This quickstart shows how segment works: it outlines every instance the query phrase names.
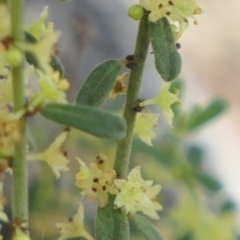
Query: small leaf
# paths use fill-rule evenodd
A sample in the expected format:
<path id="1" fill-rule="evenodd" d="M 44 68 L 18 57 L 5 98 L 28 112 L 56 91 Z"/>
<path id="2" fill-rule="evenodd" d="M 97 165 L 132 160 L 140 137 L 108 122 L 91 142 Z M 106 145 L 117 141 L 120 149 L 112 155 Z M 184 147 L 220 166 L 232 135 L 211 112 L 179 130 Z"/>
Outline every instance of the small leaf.
<path id="1" fill-rule="evenodd" d="M 210 103 L 205 109 L 201 109 L 199 106 L 195 106 L 194 109 L 193 109 L 188 121 L 188 130 L 194 130 L 209 121 L 216 117 L 222 113 L 227 109 L 227 102 L 221 99 L 217 99 Z"/>
<path id="2" fill-rule="evenodd" d="M 25 36 L 25 41 L 28 43 L 37 43 L 37 39 L 31 34 L 28 32 L 26 31 L 24 32 Z"/>
<path id="3" fill-rule="evenodd" d="M 65 69 L 61 61 L 58 57 L 54 56 L 52 56 L 50 63 L 50 64 L 54 71 L 60 72 L 59 73 L 61 78 L 62 77 L 65 75 Z"/>
<path id="4" fill-rule="evenodd" d="M 130 218 L 133 222 L 136 227 L 144 236 L 146 240 L 163 240 L 163 239 L 155 226 L 146 218 L 141 215 L 137 214 L 134 215 L 134 216 Z"/>
<path id="5" fill-rule="evenodd" d="M 219 181 L 218 181 L 211 176 L 205 173 L 195 172 L 194 175 L 195 178 L 205 187 L 209 190 L 213 192 L 217 192 L 217 191 L 221 190 L 222 186 Z"/>
<path id="6" fill-rule="evenodd" d="M 90 107 L 81 105 L 59 104 L 48 104 L 42 108 L 41 113 L 46 118 L 58 123 L 81 130 L 88 133 L 99 137 L 106 138 L 116 139 L 117 140 L 123 138 L 125 135 L 126 126 L 125 121 L 121 118 L 115 115 L 110 112 L 94 107 Z"/>
<path id="7" fill-rule="evenodd" d="M 231 200 L 229 200 L 223 203 L 220 210 L 222 212 L 220 213 L 224 213 L 222 214 L 236 211 L 236 204 Z"/>
<path id="8" fill-rule="evenodd" d="M 149 22 L 150 34 L 150 39 L 152 44 L 155 60 L 155 66 L 157 70 L 161 76 L 165 81 L 170 81 L 176 79 L 180 73 L 181 69 L 181 59 L 180 55 L 177 50 L 175 40 L 169 23 L 166 17 L 162 18 L 158 21 L 154 23 L 155 22 Z"/>
<path id="9" fill-rule="evenodd" d="M 189 148 L 187 150 L 187 159 L 188 161 L 193 167 L 198 169 L 200 167 L 203 160 L 203 151 L 200 147 L 196 146 L 189 146 Z"/>
<path id="10" fill-rule="evenodd" d="M 77 94 L 76 101 L 78 104 L 82 104 L 92 106 L 98 106 L 102 105 L 105 100 L 108 96 L 113 87 L 117 77 L 119 75 L 122 68 L 122 64 L 117 60 L 112 59 L 102 63 L 93 70 L 88 77 Z"/>

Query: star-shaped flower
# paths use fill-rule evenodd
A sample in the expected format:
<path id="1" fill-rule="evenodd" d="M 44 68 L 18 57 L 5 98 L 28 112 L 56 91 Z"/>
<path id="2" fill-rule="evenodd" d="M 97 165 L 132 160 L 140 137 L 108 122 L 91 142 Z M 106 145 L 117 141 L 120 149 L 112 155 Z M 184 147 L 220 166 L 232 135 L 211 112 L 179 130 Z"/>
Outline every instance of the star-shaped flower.
<path id="1" fill-rule="evenodd" d="M 194 23 L 197 24 L 197 19 L 196 21 L 195 15 L 200 14 L 203 12 L 201 8 L 197 5 L 196 0 L 144 0 L 140 0 L 140 5 L 148 11 L 150 11 L 149 17 L 149 21 L 154 22 L 155 22 L 163 17 L 168 17 L 171 23 L 177 23 L 178 29 L 177 27 L 178 37 L 176 38 L 179 38 L 184 30 L 187 28 L 188 24 L 188 18 L 190 18 L 194 19 Z"/>
<path id="2" fill-rule="evenodd" d="M 63 240 L 78 237 L 83 237 L 87 239 L 88 240 L 94 240 L 94 238 L 85 230 L 84 225 L 84 209 L 82 203 L 79 203 L 79 206 L 77 214 L 71 219 L 66 223 L 56 223 L 56 226 L 59 230 L 61 235 L 59 239 L 57 240 Z"/>
<path id="3" fill-rule="evenodd" d="M 173 20 L 175 21 L 182 22 L 188 22 L 187 18 L 190 17 L 194 19 L 195 19 L 194 15 L 196 15 L 202 13 L 202 12 L 201 8 L 197 5 L 196 0 L 165 0 L 140 0 L 140 5 L 148 11 L 150 11 L 149 18 L 150 21 L 154 22 L 162 18 L 163 17 L 168 17 Z"/>
<path id="4" fill-rule="evenodd" d="M 16 240 L 31 240 L 29 236 L 25 233 L 23 231 L 20 227 L 16 227 L 14 230 L 14 233 L 15 231 L 13 238 L 11 239 Z"/>
<path id="5" fill-rule="evenodd" d="M 156 135 L 154 131 L 153 132 L 153 128 L 157 127 L 158 122 L 159 114 L 156 114 L 149 111 L 145 111 L 143 112 L 137 113 L 136 118 L 135 126 L 134 129 L 134 133 L 138 135 L 142 141 L 143 141 L 149 145 L 152 146 L 152 139 L 156 139 Z"/>
<path id="6" fill-rule="evenodd" d="M 76 186 L 80 188 L 82 196 L 87 195 L 89 201 L 96 199 L 98 200 L 98 206 L 102 207 L 106 206 L 108 202 L 108 195 L 109 193 L 113 194 L 117 194 L 117 190 L 113 183 L 116 178 L 116 172 L 110 167 L 108 159 L 104 154 L 99 154 L 91 164 L 89 169 L 84 162 L 80 159 L 78 159 L 80 166 L 80 172 L 76 176 Z"/>
<path id="7" fill-rule="evenodd" d="M 55 55 L 54 51 L 57 43 L 60 37 L 61 33 L 56 31 L 47 31 L 47 33 L 35 43 L 16 43 L 16 46 L 21 50 L 25 52 L 30 52 L 37 58 L 38 64 L 38 68 L 42 70 L 45 74 L 51 75 L 53 70 L 50 64 L 53 55 Z"/>
<path id="8" fill-rule="evenodd" d="M 6 154 L 11 154 L 13 150 L 14 145 L 16 142 L 21 140 L 21 135 L 19 131 L 19 118 L 22 116 L 19 114 L 14 114 L 10 112 L 8 112 L 10 111 L 6 108 L 0 110 L 0 150 Z"/>
<path id="9" fill-rule="evenodd" d="M 115 84 L 112 90 L 109 95 L 109 98 L 113 100 L 118 95 L 125 95 L 127 91 L 127 87 L 125 83 L 126 80 L 129 76 L 130 75 L 126 72 L 124 72 L 124 73 L 117 77 Z"/>
<path id="10" fill-rule="evenodd" d="M 6 4 L 1 3 L 0 6 L 0 14 L 1 18 L 0 25 L 0 39 L 2 39 L 10 35 L 11 29 L 11 17 L 7 7 Z"/>
<path id="11" fill-rule="evenodd" d="M 69 86 L 69 82 L 65 79 L 60 78 L 60 75 L 58 71 L 54 72 L 50 75 L 46 74 L 41 71 L 37 71 L 37 73 L 39 77 L 38 84 L 40 88 L 40 92 L 39 95 L 46 101 L 66 103 L 66 95 L 65 91 L 67 90 Z"/>
<path id="12" fill-rule="evenodd" d="M 169 90 L 171 83 L 167 82 L 169 83 L 164 83 L 160 92 L 158 96 L 152 99 L 147 100 L 140 103 L 139 105 L 142 106 L 152 105 L 154 104 L 159 105 L 162 109 L 165 117 L 169 125 L 172 127 L 173 117 L 174 119 L 174 114 L 171 108 L 171 105 L 174 103 L 180 103 L 180 99 L 178 97 L 179 91 L 175 89 L 175 93 L 171 93 Z"/>
<path id="13" fill-rule="evenodd" d="M 146 215 L 150 217 L 156 219 L 160 219 L 156 211 L 162 210 L 162 206 L 156 201 L 156 195 L 161 191 L 161 185 L 156 185 L 152 186 L 154 181 L 145 181 L 141 176 L 140 170 L 140 166 L 136 166 L 128 175 L 128 180 L 120 179 L 115 180 L 114 182 L 116 186 L 120 191 L 117 195 L 114 204 L 115 208 L 123 207 L 126 213 L 132 215 L 138 212 L 142 212 Z"/>
<path id="14" fill-rule="evenodd" d="M 55 140 L 48 148 L 45 152 L 41 153 L 30 153 L 27 155 L 27 159 L 30 160 L 39 160 L 46 161 L 53 170 L 53 171 L 58 179 L 60 176 L 60 172 L 63 171 L 67 171 L 68 169 L 67 165 L 69 161 L 66 156 L 68 154 L 64 150 L 62 145 L 66 138 L 68 134 L 68 129 L 67 129 L 59 135 Z"/>
<path id="15" fill-rule="evenodd" d="M 26 27 L 27 31 L 33 35 L 36 39 L 39 39 L 44 36 L 47 32 L 48 31 L 44 23 L 47 18 L 49 14 L 48 10 L 48 6 L 45 6 L 43 10 L 36 22 L 33 25 L 29 26 Z"/>

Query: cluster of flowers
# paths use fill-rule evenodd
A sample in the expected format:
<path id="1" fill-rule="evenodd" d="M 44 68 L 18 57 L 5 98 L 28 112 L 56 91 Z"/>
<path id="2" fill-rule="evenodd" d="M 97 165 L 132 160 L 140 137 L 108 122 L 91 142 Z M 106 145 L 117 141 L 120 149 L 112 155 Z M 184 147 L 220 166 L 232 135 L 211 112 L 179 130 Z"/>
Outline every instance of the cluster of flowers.
<path id="1" fill-rule="evenodd" d="M 57 43 L 61 33 L 53 31 L 53 23 L 46 27 L 44 22 L 48 15 L 48 9 L 45 8 L 40 17 L 33 25 L 27 26 L 25 31 L 33 37 L 37 41 L 33 43 L 25 42 L 20 43 L 11 38 L 11 20 L 9 12 L 5 4 L 0 4 L 0 13 L 4 20 L 0 24 L 0 153 L 7 155 L 11 155 L 13 150 L 14 143 L 21 140 L 21 135 L 19 131 L 19 119 L 24 115 L 31 114 L 44 104 L 50 101 L 59 102 L 66 102 L 66 95 L 64 91 L 68 88 L 69 84 L 66 79 L 62 79 L 59 72 L 55 71 L 50 65 L 51 59 L 54 54 L 52 50 Z M 37 67 L 32 65 L 25 70 L 25 79 L 26 102 L 27 102 L 25 111 L 13 113 L 12 108 L 13 105 L 12 68 L 22 64 L 24 57 L 26 53 L 30 53 L 35 57 L 37 62 L 38 62 Z M 35 72 L 37 79 L 37 89 L 30 88 L 30 76 Z"/>
<path id="2" fill-rule="evenodd" d="M 54 31 L 53 23 L 46 25 L 44 23 L 48 15 L 48 10 L 46 6 L 39 18 L 33 25 L 25 27 L 25 31 L 33 36 L 36 41 L 32 42 L 17 42 L 11 38 L 11 18 L 7 8 L 4 4 L 0 4 L 0 11 L 3 21 L 0 22 L 0 156 L 12 156 L 14 143 L 21 140 L 21 134 L 19 130 L 19 120 L 23 115 L 28 116 L 33 115 L 43 105 L 49 102 L 54 102 L 67 103 L 65 91 L 70 87 L 68 82 L 59 71 L 55 71 L 50 63 L 53 57 L 56 53 L 55 49 L 60 36 L 59 32 Z M 87 196 L 88 200 L 97 199 L 99 207 L 104 207 L 108 204 L 109 198 L 109 194 L 116 195 L 114 205 L 115 209 L 122 208 L 129 215 L 133 215 L 137 212 L 141 212 L 155 219 L 159 219 L 157 212 L 163 208 L 156 200 L 156 195 L 162 190 L 160 185 L 153 185 L 153 181 L 146 181 L 142 178 L 139 165 L 130 171 L 127 180 L 123 179 L 117 179 L 115 170 L 111 167 L 107 157 L 101 153 L 94 159 L 89 169 L 82 160 L 78 159 L 80 166 L 80 171 L 76 176 L 76 186 L 80 188 L 82 196 Z M 188 25 L 188 18 L 190 17 L 196 20 L 193 16 L 202 12 L 194 0 L 177 0 L 173 1 L 159 0 L 140 0 L 140 6 L 150 12 L 149 17 L 149 21 L 155 22 L 163 17 L 168 17 L 172 25 L 177 40 Z M 63 144 L 68 134 L 67 128 L 56 139 L 43 153 L 28 153 L 27 160 L 42 160 L 47 162 L 53 170 L 57 178 L 61 177 L 59 172 L 68 170 L 67 165 L 69 161 L 63 148 Z M 26 107 L 24 111 L 16 113 L 12 111 L 13 99 L 12 88 L 12 79 L 11 72 L 12 68 L 22 64 L 26 53 L 31 53 L 37 60 L 38 64 L 30 67 L 25 70 L 25 75 Z M 161 107 L 168 123 L 171 127 L 174 115 L 171 109 L 171 104 L 180 102 L 177 89 L 174 93 L 169 91 L 171 83 L 164 83 L 158 96 L 154 98 L 139 103 L 139 107 L 144 107 L 151 104 L 156 104 Z M 134 132 L 148 145 L 152 145 L 152 139 L 157 138 L 153 130 L 157 125 L 159 115 L 148 111 L 142 111 L 137 114 Z M 84 229 L 84 209 L 80 202 L 78 212 L 70 222 L 56 224 L 61 233 L 60 240 L 78 236 L 82 236 L 90 240 L 94 238 Z M 128 78 L 127 72 L 119 76 L 113 89 L 109 96 L 112 100 L 118 95 L 126 94 L 127 88 L 124 81 Z M 5 222 L 9 221 L 3 210 L 4 200 L 1 196 L 0 207 L 0 219 Z M 34 72 L 37 77 L 37 89 L 30 88 L 30 77 Z M 0 181 L 0 194 L 2 197 L 2 184 Z M 9 166 L 6 164 L 6 170 Z"/>
<path id="3" fill-rule="evenodd" d="M 138 107 L 142 109 L 148 105 L 157 105 L 161 108 L 166 119 L 171 128 L 172 127 L 174 116 L 174 114 L 171 108 L 172 104 L 176 103 L 180 104 L 180 100 L 178 96 L 180 92 L 175 88 L 172 93 L 170 90 L 171 84 L 170 82 L 164 82 L 162 86 L 161 90 L 157 96 L 151 99 L 144 101 L 140 101 Z M 151 146 L 152 146 L 152 139 L 154 139 L 157 137 L 153 129 L 157 127 L 158 123 L 159 114 L 153 113 L 147 110 L 145 111 L 141 111 L 137 113 L 134 131 L 135 134 L 139 136 L 142 141 Z M 124 73 L 118 77 L 109 97 L 110 99 L 114 99 L 118 95 L 122 95 L 126 94 L 127 88 L 125 82 L 128 77 L 128 73 Z"/>
<path id="4" fill-rule="evenodd" d="M 34 41 L 29 41 L 19 42 L 11 37 L 11 17 L 8 9 L 6 5 L 1 2 L 0 7 L 1 20 L 0 25 L 0 156 L 1 158 L 0 163 L 1 167 L 0 176 L 0 220 L 4 222 L 8 222 L 8 216 L 3 212 L 5 202 L 2 189 L 3 182 L 3 175 L 6 170 L 11 170 L 10 163 L 14 148 L 14 144 L 22 140 L 22 135 L 20 131 L 20 125 L 19 120 L 24 116 L 30 116 L 37 112 L 40 107 L 49 102 L 57 102 L 66 103 L 66 96 L 65 92 L 68 88 L 69 84 L 67 80 L 63 79 L 59 71 L 55 71 L 50 63 L 55 54 L 54 50 L 60 36 L 59 32 L 54 31 L 54 26 L 50 22 L 46 27 L 44 23 L 48 15 L 48 8 L 46 7 L 41 14 L 38 20 L 32 26 L 25 26 L 24 33 L 30 35 Z M 25 109 L 19 112 L 14 112 L 13 103 L 14 101 L 13 92 L 18 90 L 13 88 L 12 75 L 12 69 L 22 65 L 26 54 L 30 54 L 35 60 L 35 64 L 26 66 L 24 77 L 25 81 L 25 86 L 26 104 Z M 51 153 L 54 149 L 57 143 L 54 143 L 44 154 L 29 154 L 28 158 L 34 157 L 46 161 L 57 170 L 59 166 L 55 166 L 54 159 Z M 58 141 L 65 137 L 66 133 L 62 133 Z M 60 159 L 68 161 L 65 157 Z M 63 149 L 57 149 L 63 153 Z M 31 83 L 30 76 L 33 81 Z M 29 86 L 34 86 L 34 88 Z"/>
<path id="5" fill-rule="evenodd" d="M 154 219 L 160 219 L 156 211 L 162 210 L 162 206 L 157 202 L 156 197 L 161 189 L 160 185 L 153 185 L 153 181 L 150 180 L 146 181 L 142 178 L 139 165 L 130 171 L 127 180 L 121 179 L 117 179 L 116 173 L 114 169 L 110 167 L 109 159 L 103 154 L 98 154 L 88 168 L 84 162 L 80 159 L 78 159 L 80 166 L 80 171 L 76 176 L 76 186 L 81 189 L 81 195 L 87 197 L 90 201 L 97 199 L 99 207 L 105 207 L 109 201 L 109 195 L 116 195 L 114 203 L 114 209 L 122 208 L 128 215 L 132 215 L 138 212 L 142 212 L 146 215 Z M 84 216 L 84 212 L 81 202 L 77 213 L 68 223 L 57 223 L 56 225 L 62 235 L 60 239 L 61 240 L 73 237 L 82 236 L 89 240 L 94 238 L 85 230 L 83 222 Z"/>
<path id="6" fill-rule="evenodd" d="M 201 14 L 203 11 L 198 5 L 195 0 L 140 0 L 140 3 L 131 7 L 128 12 L 129 16 L 136 20 L 140 20 L 143 15 L 143 8 L 149 12 L 149 21 L 155 22 L 166 16 L 171 24 L 174 35 L 176 40 L 180 38 L 182 34 L 187 28 L 189 24 L 189 18 L 192 18 L 194 20 L 194 24 L 198 23 L 195 15 Z"/>

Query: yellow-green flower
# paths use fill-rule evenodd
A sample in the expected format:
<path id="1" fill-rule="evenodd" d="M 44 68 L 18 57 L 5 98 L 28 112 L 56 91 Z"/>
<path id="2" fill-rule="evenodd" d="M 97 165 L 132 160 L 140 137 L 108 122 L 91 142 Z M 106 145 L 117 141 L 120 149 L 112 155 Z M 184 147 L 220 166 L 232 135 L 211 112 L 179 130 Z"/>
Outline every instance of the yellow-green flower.
<path id="1" fill-rule="evenodd" d="M 153 128 L 157 127 L 158 123 L 159 114 L 156 114 L 149 111 L 146 111 L 138 113 L 137 112 L 135 125 L 134 129 L 134 133 L 138 135 L 142 141 L 151 146 L 152 146 L 152 139 L 154 139 L 156 138 L 156 134 L 155 133 L 153 130 Z"/>
<path id="2" fill-rule="evenodd" d="M 180 103 L 180 99 L 178 97 L 179 91 L 175 89 L 175 93 L 171 93 L 169 90 L 171 83 L 167 82 L 169 83 L 164 83 L 160 92 L 158 96 L 152 99 L 147 100 L 140 103 L 140 106 L 154 105 L 154 104 L 158 105 L 162 108 L 163 112 L 164 115 L 169 125 L 172 127 L 173 120 L 174 116 L 174 114 L 171 108 L 171 105 L 174 103 Z"/>
<path id="3" fill-rule="evenodd" d="M 15 234 L 14 232 L 13 240 L 31 240 L 29 236 L 25 233 L 22 231 L 20 227 L 16 227 L 14 230 Z"/>
<path id="4" fill-rule="evenodd" d="M 195 19 L 194 15 L 196 15 L 202 13 L 202 12 L 201 8 L 197 5 L 196 0 L 169 0 L 140 0 L 140 5 L 148 11 L 150 11 L 149 18 L 150 21 L 154 22 L 162 18 L 163 17 L 167 17 L 174 21 L 183 22 L 188 22 L 188 17 Z"/>
<path id="5" fill-rule="evenodd" d="M 56 53 L 54 53 L 55 47 L 59 39 L 61 34 L 60 32 L 53 31 L 49 31 L 41 38 L 40 38 L 38 42 L 34 43 L 16 43 L 16 46 L 23 51 L 28 52 L 30 52 L 37 58 L 39 67 L 45 74 L 47 74 L 51 75 L 53 70 L 50 64 L 52 56 Z"/>
<path id="6" fill-rule="evenodd" d="M 0 25 L 0 39 L 2 39 L 10 35 L 11 29 L 11 19 L 10 14 L 6 5 L 2 3 L 0 5 L 0 14 L 1 18 Z"/>
<path id="7" fill-rule="evenodd" d="M 61 235 L 59 239 L 57 240 L 64 240 L 77 237 L 82 237 L 88 240 L 94 240 L 94 238 L 85 230 L 84 225 L 84 209 L 82 203 L 79 203 L 79 206 L 77 214 L 71 219 L 66 223 L 56 223 L 56 226 L 59 230 Z"/>
<path id="8" fill-rule="evenodd" d="M 149 16 L 149 21 L 154 22 L 155 22 L 163 17 L 167 17 L 170 21 L 171 23 L 176 24 L 177 28 L 177 34 L 175 34 L 177 39 L 181 36 L 182 32 L 187 28 L 188 24 L 188 18 L 192 18 L 193 19 L 195 24 L 197 24 L 197 19 L 196 21 L 195 15 L 200 14 L 203 12 L 201 8 L 197 5 L 196 0 L 144 0 L 140 0 L 140 5 L 148 11 L 150 11 Z"/>
<path id="9" fill-rule="evenodd" d="M 12 92 L 12 81 L 9 79 L 4 79 L 0 80 L 0 108 L 4 107 L 9 104 L 12 104 L 13 97 Z"/>
<path id="10" fill-rule="evenodd" d="M 7 154 L 11 154 L 13 150 L 14 145 L 16 142 L 21 140 L 21 135 L 19 131 L 19 118 L 22 116 L 18 114 L 14 114 L 10 113 L 8 109 L 6 108 L 0 110 L 0 149 L 1 151 L 6 153 Z"/>
<path id="11" fill-rule="evenodd" d="M 64 151 L 63 144 L 68 134 L 68 130 L 66 130 L 60 134 L 55 140 L 48 148 L 45 152 L 41 153 L 30 153 L 27 155 L 27 159 L 30 160 L 39 160 L 46 161 L 53 170 L 53 171 L 58 179 L 60 176 L 60 172 L 62 171 L 66 171 L 70 168 L 66 167 L 69 162 L 66 151 Z"/>
<path id="12" fill-rule="evenodd" d="M 116 186 L 120 191 L 117 195 L 114 204 L 115 208 L 123 207 L 126 213 L 132 215 L 138 212 L 142 212 L 146 215 L 152 217 L 150 218 L 159 219 L 159 217 L 156 211 L 162 210 L 162 206 L 156 201 L 156 197 L 158 193 L 162 190 L 160 185 L 156 185 L 152 186 L 154 181 L 148 180 L 146 181 L 142 179 L 140 171 L 140 166 L 133 169 L 128 175 L 128 180 L 120 179 L 115 180 L 114 182 Z"/>
<path id="13" fill-rule="evenodd" d="M 111 168 L 107 157 L 103 154 L 99 154 L 95 159 L 95 161 L 91 164 L 89 169 L 84 162 L 80 159 L 78 159 L 80 166 L 80 172 L 76 176 L 76 186 L 81 189 L 81 195 L 83 196 L 88 195 L 88 200 L 93 201 L 91 200 L 97 199 L 99 207 L 105 207 L 108 203 L 108 195 L 109 193 L 113 194 L 117 194 L 117 190 L 113 183 L 116 178 L 116 171 Z"/>
<path id="14" fill-rule="evenodd" d="M 42 37 L 46 34 L 48 30 L 45 25 L 44 23 L 47 18 L 49 14 L 48 10 L 48 6 L 46 6 L 43 10 L 36 22 L 33 25 L 29 26 L 26 27 L 26 30 L 33 35 L 36 39 L 40 39 Z"/>
<path id="15" fill-rule="evenodd" d="M 129 76 L 130 75 L 126 72 L 124 72 L 124 73 L 117 77 L 115 84 L 112 90 L 109 95 L 109 98 L 113 100 L 118 95 L 125 95 L 127 91 L 127 87 L 125 83 L 126 80 Z"/>
<path id="16" fill-rule="evenodd" d="M 67 90 L 69 86 L 69 82 L 65 79 L 61 79 L 60 76 L 59 72 L 54 72 L 50 75 L 48 75 L 44 73 L 41 71 L 37 71 L 37 72 L 39 76 L 38 84 L 40 88 L 40 92 L 39 95 L 41 95 L 43 99 L 47 100 L 45 101 L 58 102 L 65 103 L 66 101 L 66 95 L 65 91 Z"/>

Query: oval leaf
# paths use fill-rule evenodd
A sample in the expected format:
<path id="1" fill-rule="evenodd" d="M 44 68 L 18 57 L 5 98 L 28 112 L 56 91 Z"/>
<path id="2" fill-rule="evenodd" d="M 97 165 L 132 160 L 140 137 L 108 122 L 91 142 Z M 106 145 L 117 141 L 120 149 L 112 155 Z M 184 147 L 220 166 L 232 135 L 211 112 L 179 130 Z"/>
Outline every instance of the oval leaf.
<path id="1" fill-rule="evenodd" d="M 157 229 L 148 219 L 141 215 L 137 214 L 135 214 L 131 219 L 138 230 L 144 235 L 145 239 L 150 240 L 163 240 L 163 239 Z"/>
<path id="2" fill-rule="evenodd" d="M 105 100 L 108 96 L 113 87 L 117 77 L 119 75 L 122 68 L 122 64 L 117 60 L 111 59 L 113 60 L 109 60 L 102 63 L 93 70 L 88 77 L 77 94 L 76 101 L 78 104 L 82 104 L 92 106 L 98 106 L 102 105 Z"/>
<path id="3" fill-rule="evenodd" d="M 210 191 L 215 192 L 219 191 L 220 189 L 221 191 L 222 186 L 219 181 L 218 181 L 211 176 L 207 174 L 203 173 L 198 173 L 200 172 L 196 173 L 195 172 L 194 176 L 200 183 Z"/>
<path id="4" fill-rule="evenodd" d="M 181 69 L 181 57 L 177 50 L 175 40 L 169 23 L 167 19 L 168 18 L 162 18 L 158 21 L 154 23 L 155 22 L 149 22 L 150 34 L 150 39 L 152 44 L 155 60 L 155 66 L 157 70 L 161 76 L 165 81 L 170 81 L 176 79 L 180 73 Z"/>
<path id="5" fill-rule="evenodd" d="M 117 140 L 123 138 L 125 135 L 126 125 L 124 120 L 108 111 L 102 110 L 98 108 L 79 105 L 61 104 L 48 104 L 42 108 L 41 113 L 46 118 L 58 123 L 81 130 L 88 133 L 99 137 L 115 139 Z"/>

